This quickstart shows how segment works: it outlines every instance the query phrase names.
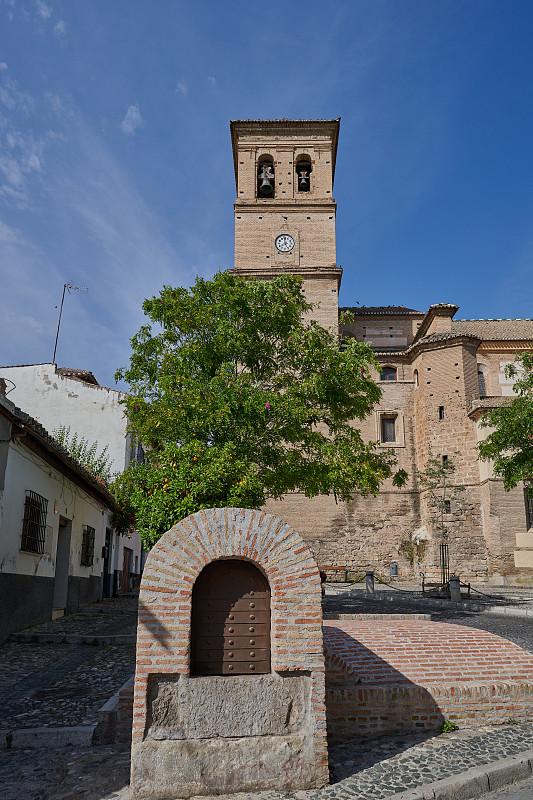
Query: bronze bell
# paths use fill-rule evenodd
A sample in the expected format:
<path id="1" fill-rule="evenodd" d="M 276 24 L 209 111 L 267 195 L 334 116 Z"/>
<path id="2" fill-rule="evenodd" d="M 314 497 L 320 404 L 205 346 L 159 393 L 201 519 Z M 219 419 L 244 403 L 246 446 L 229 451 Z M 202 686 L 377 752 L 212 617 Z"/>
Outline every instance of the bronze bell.
<path id="1" fill-rule="evenodd" d="M 274 178 L 274 174 L 269 164 L 263 164 L 259 173 L 258 177 L 261 181 L 259 188 L 259 195 L 267 197 L 274 195 L 274 190 L 273 186 L 271 182 Z"/>
<path id="2" fill-rule="evenodd" d="M 259 188 L 259 193 L 263 196 L 272 196 L 274 192 L 273 188 L 268 177 L 262 176 L 261 178 L 262 182 Z"/>

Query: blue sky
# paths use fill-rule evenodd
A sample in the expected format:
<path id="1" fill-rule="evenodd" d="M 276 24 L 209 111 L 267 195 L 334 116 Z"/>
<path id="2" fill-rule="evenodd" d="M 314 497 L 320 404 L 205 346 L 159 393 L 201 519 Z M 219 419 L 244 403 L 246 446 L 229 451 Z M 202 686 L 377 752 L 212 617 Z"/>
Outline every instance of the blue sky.
<path id="1" fill-rule="evenodd" d="M 141 302 L 165 284 L 190 285 L 196 276 L 232 266 L 234 181 L 229 132 L 231 118 L 342 118 L 336 178 L 338 263 L 344 268 L 340 304 L 401 304 L 423 310 L 436 301 L 459 304 L 458 318 L 533 318 L 533 3 L 529 0 L 352 0 L 345 2 L 238 2 L 137 0 L 0 0 L 0 365 L 51 361 L 63 283 L 89 287 L 89 294 L 74 292 L 66 298 L 57 356 L 58 365 L 92 370 L 101 384 L 113 386 L 114 369 L 128 362 L 129 339 L 143 322 Z"/>

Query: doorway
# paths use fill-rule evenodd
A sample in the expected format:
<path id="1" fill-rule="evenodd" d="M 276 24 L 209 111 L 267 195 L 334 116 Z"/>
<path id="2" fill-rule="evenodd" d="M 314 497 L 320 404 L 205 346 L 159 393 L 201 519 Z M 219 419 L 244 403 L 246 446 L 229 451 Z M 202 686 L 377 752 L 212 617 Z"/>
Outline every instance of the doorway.
<path id="1" fill-rule="evenodd" d="M 72 527 L 72 521 L 62 517 L 59 517 L 59 524 L 55 565 L 55 573 L 53 599 L 53 608 L 52 617 L 57 618 L 64 615 L 67 603 L 68 589 L 68 582 L 70 555 L 70 547 Z"/>
<path id="2" fill-rule="evenodd" d="M 130 575 L 132 563 L 133 550 L 124 546 L 123 551 L 123 565 L 120 583 L 120 588 L 119 590 L 121 593 L 128 592 L 130 588 L 129 581 L 130 583 Z"/>

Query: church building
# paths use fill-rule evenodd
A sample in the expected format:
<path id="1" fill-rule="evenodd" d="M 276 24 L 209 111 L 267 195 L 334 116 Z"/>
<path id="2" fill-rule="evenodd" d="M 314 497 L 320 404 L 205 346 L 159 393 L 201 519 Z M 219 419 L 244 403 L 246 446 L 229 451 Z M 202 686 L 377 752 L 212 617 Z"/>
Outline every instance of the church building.
<path id="1" fill-rule="evenodd" d="M 350 503 L 336 502 L 332 496 L 309 499 L 297 493 L 267 503 L 267 510 L 287 520 L 309 543 L 320 566 L 345 566 L 353 576 L 371 569 L 386 579 L 397 564 L 400 577 L 438 578 L 449 569 L 466 581 L 527 582 L 533 578 L 533 500 L 527 499 L 522 486 L 505 493 L 502 480 L 493 474 L 489 463 L 478 461 L 476 445 L 488 432 L 479 425 L 484 414 L 513 395 L 511 380 L 505 376 L 505 368 L 520 351 L 533 350 L 533 320 L 455 320 L 458 305 L 437 302 L 424 312 L 402 306 L 339 308 L 338 296 L 343 270 L 337 266 L 333 187 L 340 120 L 233 120 L 231 130 L 237 197 L 235 204 L 235 275 L 265 279 L 281 274 L 302 275 L 307 299 L 316 306 L 310 316 L 326 328 L 338 329 L 340 338 L 352 337 L 371 346 L 382 368 L 374 375 L 383 392 L 378 406 L 360 425 L 364 438 L 396 453 L 399 466 L 409 473 L 408 483 L 400 490 L 387 481 L 377 497 L 354 495 Z M 430 458 L 456 467 L 448 473 L 451 487 L 440 499 L 438 524 L 430 489 L 419 480 Z M 342 310 L 352 311 L 353 323 L 338 322 Z"/>

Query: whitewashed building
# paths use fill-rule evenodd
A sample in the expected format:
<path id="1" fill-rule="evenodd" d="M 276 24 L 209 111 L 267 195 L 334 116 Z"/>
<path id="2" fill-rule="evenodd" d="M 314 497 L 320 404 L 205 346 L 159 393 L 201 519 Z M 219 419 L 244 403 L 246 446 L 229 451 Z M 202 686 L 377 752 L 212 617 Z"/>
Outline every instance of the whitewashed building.
<path id="1" fill-rule="evenodd" d="M 138 461 L 143 455 L 133 443 L 127 432 L 127 421 L 120 401 L 125 397 L 125 393 L 118 390 L 100 386 L 94 375 L 89 371 L 59 367 L 52 363 L 0 367 L 0 377 L 6 381 L 6 393 L 9 399 L 29 413 L 50 433 L 62 426 L 69 427 L 72 434 L 76 433 L 92 444 L 98 441 L 98 453 L 107 446 L 113 474 L 123 472 L 133 460 Z M 127 536 L 121 535 L 109 527 L 106 536 L 102 586 L 103 596 L 109 596 L 126 591 L 139 581 L 143 563 L 143 553 L 140 538 L 137 532 Z"/>
<path id="2" fill-rule="evenodd" d="M 67 453 L 36 420 L 18 408 L 0 393 L 0 642 L 13 631 L 77 610 L 81 605 L 101 598 L 106 536 L 111 529 L 111 521 L 114 499 L 101 482 Z"/>

